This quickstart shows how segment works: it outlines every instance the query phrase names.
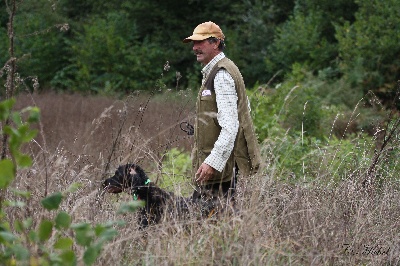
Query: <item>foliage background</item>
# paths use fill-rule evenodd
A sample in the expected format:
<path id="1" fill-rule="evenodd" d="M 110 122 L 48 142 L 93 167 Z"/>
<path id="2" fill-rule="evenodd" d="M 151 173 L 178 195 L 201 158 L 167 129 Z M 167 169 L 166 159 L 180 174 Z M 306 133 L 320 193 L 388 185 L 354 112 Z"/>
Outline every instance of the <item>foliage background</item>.
<path id="1" fill-rule="evenodd" d="M 226 35 L 227 55 L 237 63 L 249 88 L 253 88 L 256 84 L 278 84 L 292 71 L 295 64 L 311 72 L 313 76 L 330 81 L 345 80 L 350 86 L 347 90 L 359 96 L 372 91 L 382 100 L 391 101 L 399 74 L 399 57 L 400 19 L 397 13 L 400 3 L 395 0 L 380 1 L 376 0 L 361 1 L 357 0 L 324 1 L 308 0 L 246 0 L 236 1 L 216 0 L 212 4 L 196 0 L 185 1 L 177 0 L 119 1 L 115 2 L 83 0 L 69 1 L 65 0 L 25 1 L 20 5 L 16 19 L 17 56 L 25 58 L 20 62 L 19 71 L 26 76 L 35 75 L 40 77 L 42 90 L 82 91 L 88 93 L 116 92 L 123 93 L 139 90 L 151 90 L 155 77 L 161 73 L 164 63 L 169 60 L 171 71 L 164 78 L 167 85 L 173 88 L 177 84 L 176 72 L 180 73 L 179 85 L 183 88 L 196 88 L 199 80 L 199 67 L 191 53 L 190 46 L 180 41 L 191 34 L 194 27 L 202 22 L 210 20 L 220 25 Z M 3 62 L 7 57 L 8 51 L 6 31 L 8 17 L 5 1 L 0 3 L 1 15 L 0 55 Z M 333 87 L 328 95 L 331 102 L 340 102 L 341 88 Z M 70 26 L 66 33 L 60 34 L 54 24 L 66 23 Z M 36 33 L 46 33 L 45 42 Z"/>

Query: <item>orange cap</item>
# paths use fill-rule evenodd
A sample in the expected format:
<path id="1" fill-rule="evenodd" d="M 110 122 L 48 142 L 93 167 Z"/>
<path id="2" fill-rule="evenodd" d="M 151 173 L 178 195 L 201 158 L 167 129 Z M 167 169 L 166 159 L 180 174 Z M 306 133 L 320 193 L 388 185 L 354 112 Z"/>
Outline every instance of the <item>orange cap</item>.
<path id="1" fill-rule="evenodd" d="M 210 21 L 198 25 L 194 30 L 192 35 L 188 37 L 183 40 L 184 43 L 187 43 L 191 41 L 199 41 L 204 40 L 208 38 L 213 37 L 217 38 L 223 41 L 225 37 L 222 31 L 218 25 Z"/>

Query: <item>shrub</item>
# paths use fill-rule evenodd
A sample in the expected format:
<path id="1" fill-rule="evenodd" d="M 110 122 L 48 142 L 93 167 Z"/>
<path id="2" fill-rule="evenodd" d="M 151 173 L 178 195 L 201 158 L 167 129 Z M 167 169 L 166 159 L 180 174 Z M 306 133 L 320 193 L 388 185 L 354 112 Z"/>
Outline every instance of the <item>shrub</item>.
<path id="1" fill-rule="evenodd" d="M 162 67 L 165 61 L 162 61 L 161 53 L 157 46 L 148 41 L 139 42 L 135 25 L 131 25 L 129 20 L 124 12 L 118 13 L 108 13 L 105 17 L 95 16 L 85 23 L 81 31 L 75 30 L 76 40 L 70 43 L 70 47 L 74 54 L 69 65 L 57 73 L 52 82 L 53 86 L 58 89 L 64 89 L 78 91 L 90 91 L 101 93 L 110 93 L 123 90 L 147 89 L 154 87 L 153 77 L 158 77 L 162 71 Z M 159 62 L 159 68 L 155 68 L 156 62 Z"/>
<path id="2" fill-rule="evenodd" d="M 261 86 L 250 94 L 250 99 L 252 103 L 252 114 L 257 132 L 261 141 L 270 135 L 268 131 L 283 132 L 290 129 L 289 135 L 296 132 L 313 137 L 322 138 L 324 131 L 321 127 L 322 121 L 327 118 L 328 113 L 324 112 L 325 108 L 322 99 L 318 94 L 319 85 L 318 82 L 309 82 L 309 79 L 312 75 L 304 69 L 302 65 L 298 64 L 294 64 L 292 73 L 288 75 L 286 81 L 277 85 L 273 88 Z M 279 130 L 280 127 L 285 130 Z"/>
<path id="3" fill-rule="evenodd" d="M 274 62 L 278 65 L 278 69 L 283 69 L 287 71 L 291 68 L 294 63 L 308 64 L 310 69 L 316 70 L 323 69 L 329 66 L 336 53 L 336 46 L 328 41 L 323 35 L 323 22 L 323 13 L 318 11 L 313 11 L 306 14 L 299 12 L 295 13 L 287 22 L 277 29 L 276 37 L 271 47 L 270 55 L 268 61 L 270 60 Z"/>
<path id="4" fill-rule="evenodd" d="M 18 60 L 18 71 L 21 76 L 33 76 L 40 75 L 42 85 L 48 86 L 55 73 L 65 65 L 65 61 L 67 57 L 67 48 L 63 34 L 58 33 L 68 31 L 68 25 L 59 14 L 52 9 L 47 0 L 39 0 L 37 1 L 25 1 L 17 6 L 16 11 L 18 15 L 13 21 L 14 47 L 14 55 Z M 5 62 L 9 59 L 4 56 L 9 56 L 9 45 L 7 33 L 7 28 L 2 27 L 0 37 L 1 42 L 0 47 L 1 55 L 0 59 Z M 5 13 L 6 7 L 1 11 Z"/>
<path id="5" fill-rule="evenodd" d="M 381 105 L 373 94 L 369 94 L 362 97 L 357 102 L 352 99 L 345 99 L 353 94 L 345 90 L 351 86 L 343 80 L 331 82 L 313 76 L 303 65 L 294 64 L 292 72 L 286 77 L 285 81 L 272 88 L 268 85 L 260 86 L 249 93 L 251 103 L 253 120 L 260 141 L 267 145 L 265 151 L 268 160 L 276 163 L 277 168 L 285 179 L 289 176 L 308 178 L 313 178 L 320 175 L 321 170 L 325 169 L 335 181 L 362 169 L 366 169 L 372 161 L 375 142 L 374 136 L 378 127 L 387 119 Z M 344 93 L 338 95 L 334 88 Z"/>
<path id="6" fill-rule="evenodd" d="M 355 16 L 357 20 L 353 23 L 346 23 L 342 26 L 337 26 L 336 30 L 337 32 L 336 37 L 339 42 L 338 46 L 340 55 L 342 59 L 341 67 L 353 83 L 361 87 L 366 94 L 369 89 L 386 101 L 391 101 L 395 92 L 396 82 L 400 77 L 399 59 L 400 49 L 398 45 L 400 41 L 400 19 L 396 10 L 399 10 L 400 6 L 399 1 L 393 0 L 385 1 L 371 0 L 369 1 L 355 1 L 360 6 Z"/>
<path id="7" fill-rule="evenodd" d="M 167 152 L 165 157 L 164 157 L 162 169 L 163 177 L 160 184 L 161 187 L 171 190 L 172 187 L 176 193 L 181 194 L 185 196 L 189 196 L 193 191 L 190 185 L 191 182 L 192 164 L 190 156 L 186 151 L 180 150 L 176 148 L 172 148 Z"/>

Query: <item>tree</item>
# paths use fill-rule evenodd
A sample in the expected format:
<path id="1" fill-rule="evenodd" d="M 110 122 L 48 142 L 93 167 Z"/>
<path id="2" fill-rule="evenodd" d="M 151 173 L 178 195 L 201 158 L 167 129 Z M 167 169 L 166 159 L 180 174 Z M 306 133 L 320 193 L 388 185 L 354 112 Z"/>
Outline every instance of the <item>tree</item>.
<path id="1" fill-rule="evenodd" d="M 355 15 L 356 19 L 355 23 L 347 23 L 341 27 L 337 27 L 337 36 L 339 43 L 338 47 L 341 59 L 341 68 L 352 82 L 356 86 L 361 86 L 365 93 L 369 90 L 373 91 L 385 101 L 391 101 L 396 90 L 396 82 L 400 77 L 400 49 L 399 45 L 400 39 L 400 18 L 397 13 L 400 8 L 400 2 L 395 0 L 380 1 L 376 0 L 360 1 L 356 1 L 360 7 L 358 11 Z"/>
<path id="2" fill-rule="evenodd" d="M 329 72 L 330 77 L 338 77 L 338 69 L 337 60 L 338 54 L 337 41 L 335 37 L 335 26 L 342 25 L 345 21 L 354 22 L 354 13 L 357 9 L 357 5 L 352 1 L 342 0 L 336 1 L 297 0 L 294 6 L 292 15 L 276 30 L 276 34 L 273 42 L 269 48 L 269 54 L 266 59 L 267 67 L 276 71 L 281 70 L 285 73 L 290 70 L 294 63 L 308 64 L 308 68 L 313 70 L 315 74 L 322 70 Z"/>

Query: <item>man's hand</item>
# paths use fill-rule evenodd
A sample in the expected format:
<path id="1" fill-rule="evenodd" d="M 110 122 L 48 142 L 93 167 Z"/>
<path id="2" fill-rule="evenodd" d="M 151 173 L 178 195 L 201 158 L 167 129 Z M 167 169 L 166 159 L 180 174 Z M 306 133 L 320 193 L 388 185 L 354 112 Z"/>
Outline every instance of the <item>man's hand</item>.
<path id="1" fill-rule="evenodd" d="M 212 178 L 213 177 L 216 170 L 210 166 L 204 163 L 202 163 L 202 164 L 199 168 L 196 173 L 196 182 L 200 183 L 203 182 L 204 182 Z"/>

